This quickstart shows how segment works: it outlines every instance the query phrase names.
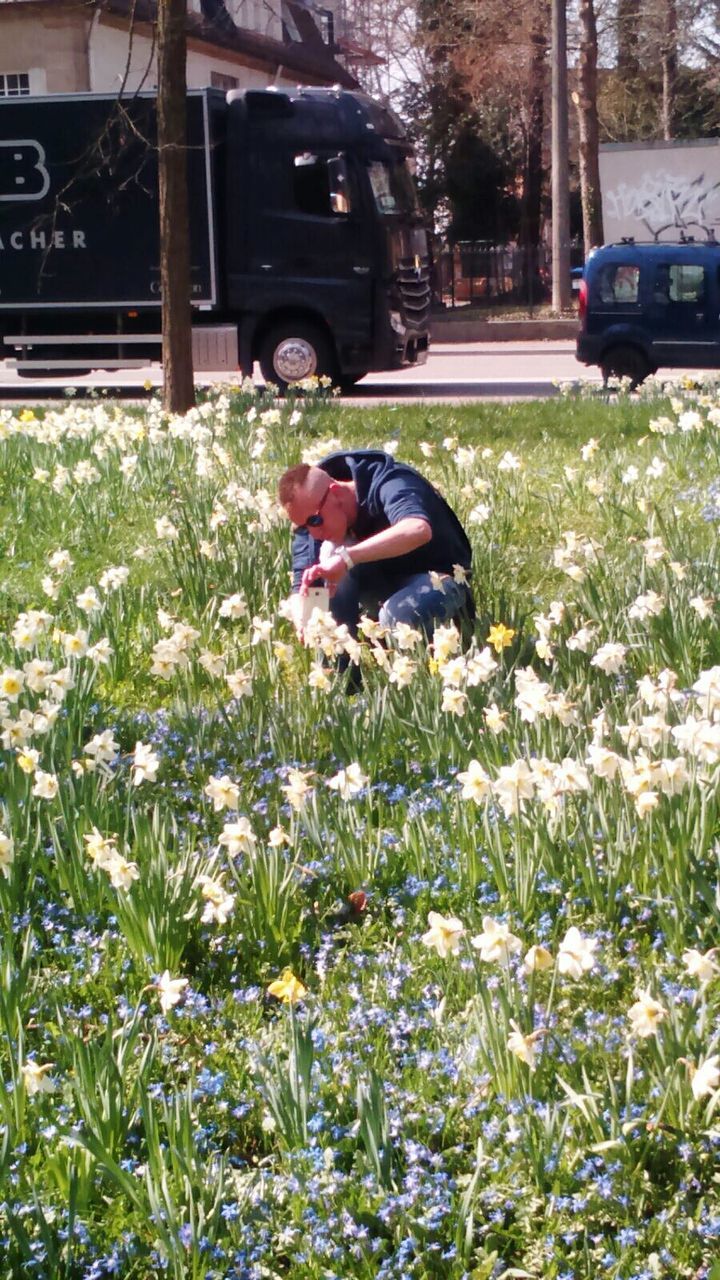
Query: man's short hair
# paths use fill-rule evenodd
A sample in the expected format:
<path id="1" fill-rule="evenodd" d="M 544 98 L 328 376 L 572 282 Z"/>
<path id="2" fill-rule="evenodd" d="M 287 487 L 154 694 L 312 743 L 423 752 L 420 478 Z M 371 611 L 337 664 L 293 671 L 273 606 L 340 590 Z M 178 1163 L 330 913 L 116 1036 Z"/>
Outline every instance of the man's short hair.
<path id="1" fill-rule="evenodd" d="M 308 463 L 300 463 L 286 470 L 280 478 L 278 485 L 278 500 L 281 506 L 285 507 L 293 500 L 297 490 L 302 488 L 306 482 L 311 469 Z"/>

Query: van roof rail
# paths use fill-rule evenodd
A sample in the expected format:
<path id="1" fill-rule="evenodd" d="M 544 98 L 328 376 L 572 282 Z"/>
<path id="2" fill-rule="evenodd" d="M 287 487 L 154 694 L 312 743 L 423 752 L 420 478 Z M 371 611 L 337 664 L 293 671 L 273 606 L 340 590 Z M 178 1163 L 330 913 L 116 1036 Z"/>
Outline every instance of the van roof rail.
<path id="1" fill-rule="evenodd" d="M 661 250 L 665 248 L 676 248 L 681 246 L 698 247 L 720 247 L 720 243 L 716 238 L 714 230 L 710 228 L 705 239 L 701 239 L 680 233 L 678 240 L 638 240 L 631 236 L 622 238 L 618 241 L 610 242 L 603 247 L 609 248 L 616 247 L 653 247 Z"/>

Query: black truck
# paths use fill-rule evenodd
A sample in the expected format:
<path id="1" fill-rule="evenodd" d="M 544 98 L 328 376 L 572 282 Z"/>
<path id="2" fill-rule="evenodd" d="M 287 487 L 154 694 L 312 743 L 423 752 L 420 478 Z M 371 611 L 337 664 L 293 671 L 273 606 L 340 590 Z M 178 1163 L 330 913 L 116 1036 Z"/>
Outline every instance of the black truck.
<path id="1" fill-rule="evenodd" d="M 192 275 L 193 341 L 196 368 L 238 368 L 248 376 L 258 360 L 265 378 L 281 387 L 314 374 L 349 386 L 370 370 L 393 370 L 426 359 L 430 300 L 430 255 L 412 180 L 412 152 L 399 119 L 365 95 L 340 90 L 302 88 L 295 91 L 193 91 L 188 94 L 188 173 Z M 154 96 L 140 94 L 123 103 L 107 95 L 72 95 L 0 101 L 0 354 L 26 376 L 141 366 L 161 357 L 156 106 Z"/>

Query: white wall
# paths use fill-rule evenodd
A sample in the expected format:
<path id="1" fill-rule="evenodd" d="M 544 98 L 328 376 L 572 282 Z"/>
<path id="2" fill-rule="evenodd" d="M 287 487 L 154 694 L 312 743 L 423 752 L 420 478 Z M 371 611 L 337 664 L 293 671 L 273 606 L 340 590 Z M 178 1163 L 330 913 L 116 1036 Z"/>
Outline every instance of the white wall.
<path id="1" fill-rule="evenodd" d="M 90 42 L 90 92 L 108 92 L 119 88 L 128 56 L 128 39 L 126 33 L 100 24 L 94 24 Z M 212 71 L 237 79 L 239 88 L 261 88 L 275 82 L 274 75 L 245 66 L 238 62 L 221 56 L 188 49 L 187 80 L 189 89 L 210 86 Z M 151 42 L 148 38 L 136 36 L 133 41 L 131 60 L 126 89 L 129 93 L 141 88 L 152 90 L 157 86 L 157 68 Z M 295 87 L 298 82 L 297 74 L 282 74 L 275 83 L 285 87 Z"/>
<path id="2" fill-rule="evenodd" d="M 89 91 L 94 92 L 106 92 L 116 90 L 120 87 L 128 60 L 128 33 L 94 21 L 92 26 L 89 44 Z M 125 87 L 127 92 L 134 92 L 141 88 L 154 89 L 157 83 L 157 69 L 151 41 L 147 37 L 135 35 L 132 41 L 129 68 Z"/>
<path id="3" fill-rule="evenodd" d="M 706 239 L 710 231 L 720 238 L 720 139 L 672 143 L 659 142 L 605 145 L 600 148 L 600 176 L 602 197 L 604 238 L 607 244 L 631 236 L 638 240 L 678 241 L 681 232 L 700 240 Z"/>

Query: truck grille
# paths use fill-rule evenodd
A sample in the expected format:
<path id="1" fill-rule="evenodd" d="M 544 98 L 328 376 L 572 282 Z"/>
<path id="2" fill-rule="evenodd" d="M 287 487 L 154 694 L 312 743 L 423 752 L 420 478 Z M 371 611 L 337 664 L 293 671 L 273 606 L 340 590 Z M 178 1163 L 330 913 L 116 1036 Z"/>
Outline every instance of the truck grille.
<path id="1" fill-rule="evenodd" d="M 429 256 L 412 257 L 400 259 L 397 272 L 397 284 L 402 300 L 406 321 L 419 327 L 425 323 L 429 314 L 431 295 Z"/>

